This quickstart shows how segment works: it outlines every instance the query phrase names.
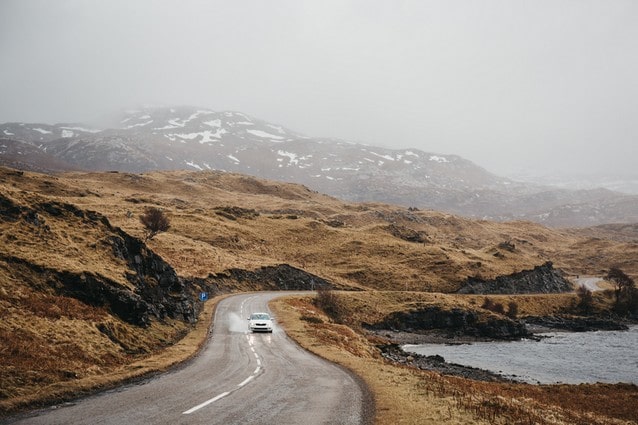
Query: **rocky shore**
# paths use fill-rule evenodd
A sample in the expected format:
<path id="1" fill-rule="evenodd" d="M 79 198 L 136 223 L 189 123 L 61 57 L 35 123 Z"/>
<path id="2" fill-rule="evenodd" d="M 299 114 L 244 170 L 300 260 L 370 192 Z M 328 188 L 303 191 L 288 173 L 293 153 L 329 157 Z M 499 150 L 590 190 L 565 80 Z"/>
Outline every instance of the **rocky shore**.
<path id="1" fill-rule="evenodd" d="M 378 346 L 383 357 L 391 362 L 421 369 L 434 371 L 447 375 L 457 376 L 478 381 L 499 382 L 519 382 L 514 378 L 508 377 L 486 370 L 446 362 L 444 358 L 438 355 L 428 356 L 406 352 L 401 347 L 405 345 L 436 344 L 469 344 L 481 341 L 493 341 L 511 339 L 499 337 L 494 335 L 490 336 L 454 333 L 444 329 L 421 330 L 414 332 L 386 329 L 368 329 L 370 333 L 388 342 Z M 629 327 L 619 320 L 610 318 L 571 316 L 544 316 L 542 317 L 527 317 L 521 322 L 525 324 L 527 333 L 521 337 L 532 339 L 540 339 L 537 333 L 556 331 L 579 332 L 605 330 L 625 330 Z"/>
<path id="2" fill-rule="evenodd" d="M 414 353 L 406 353 L 398 344 L 392 343 L 378 346 L 381 351 L 383 357 L 387 360 L 397 364 L 401 364 L 425 370 L 429 370 L 438 372 L 442 374 L 456 376 L 479 381 L 496 382 L 518 382 L 513 379 L 508 378 L 496 373 L 486 370 L 451 363 L 447 363 L 443 357 L 438 355 L 430 356 L 426 356 Z"/>

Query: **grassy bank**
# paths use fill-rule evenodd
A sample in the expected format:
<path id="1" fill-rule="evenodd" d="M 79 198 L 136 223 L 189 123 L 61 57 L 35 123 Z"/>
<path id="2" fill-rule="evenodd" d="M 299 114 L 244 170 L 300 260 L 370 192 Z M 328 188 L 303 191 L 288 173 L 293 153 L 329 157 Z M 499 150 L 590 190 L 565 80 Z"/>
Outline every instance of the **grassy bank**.
<path id="1" fill-rule="evenodd" d="M 185 336 L 173 345 L 148 355 L 133 360 L 129 363 L 112 365 L 105 367 L 98 373 L 75 379 L 65 380 L 42 386 L 37 386 L 29 391 L 24 390 L 24 384 L 21 385 L 22 395 L 0 400 L 0 416 L 4 416 L 21 410 L 60 403 L 102 390 L 114 387 L 161 372 L 165 371 L 193 357 L 205 343 L 211 326 L 216 304 L 226 296 L 221 296 L 207 302 L 202 310 L 199 320 Z M 12 391 L 7 386 L 3 383 L 3 390 Z M 65 366 L 58 363 L 57 368 Z"/>

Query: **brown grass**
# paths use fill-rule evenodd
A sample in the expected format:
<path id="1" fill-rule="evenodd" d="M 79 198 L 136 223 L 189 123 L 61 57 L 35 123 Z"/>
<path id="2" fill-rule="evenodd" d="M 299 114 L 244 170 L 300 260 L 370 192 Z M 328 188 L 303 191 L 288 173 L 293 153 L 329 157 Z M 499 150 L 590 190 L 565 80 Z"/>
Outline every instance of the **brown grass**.
<path id="1" fill-rule="evenodd" d="M 107 388 L 165 370 L 194 356 L 206 340 L 216 304 L 224 297 L 218 297 L 207 302 L 197 323 L 185 334 L 183 324 L 174 323 L 171 327 L 183 337 L 177 341 L 170 340 L 170 335 L 158 325 L 146 330 L 148 335 L 143 344 L 154 344 L 153 351 L 139 355 L 126 355 L 113 343 L 105 339 L 103 335 L 92 326 L 92 321 L 78 322 L 62 318 L 57 324 L 66 330 L 51 329 L 51 325 L 45 321 L 38 321 L 29 328 L 18 327 L 12 329 L 3 321 L 0 326 L 0 357 L 3 367 L 0 371 L 0 417 L 24 408 L 50 404 L 72 399 L 84 394 Z M 107 319 L 110 324 L 129 337 L 138 339 L 138 333 L 128 331 L 124 323 L 114 323 L 112 319 Z M 55 343 L 48 339 L 46 335 L 56 338 Z M 157 341 L 163 341 L 162 345 L 157 347 Z"/>
<path id="2" fill-rule="evenodd" d="M 314 306 L 311 296 L 276 299 L 270 304 L 289 335 L 305 348 L 329 360 L 345 366 L 361 377 L 372 391 L 376 405 L 375 424 L 438 424 L 442 423 L 459 424 L 479 423 L 502 424 L 601 424 L 619 424 L 638 423 L 638 412 L 635 408 L 638 397 L 638 388 L 634 385 L 587 384 L 583 385 L 536 385 L 478 382 L 456 377 L 443 376 L 438 373 L 414 369 L 403 365 L 393 365 L 382 359 L 373 344 L 379 342 L 376 338 L 366 337 L 341 324 L 334 323 Z"/>
<path id="3" fill-rule="evenodd" d="M 610 266 L 618 266 L 634 278 L 638 277 L 638 239 L 605 237 L 605 228 L 594 231 L 551 230 L 532 223 L 496 223 L 467 219 L 431 211 L 409 211 L 404 208 L 379 204 L 350 204 L 313 192 L 304 187 L 218 172 L 108 173 L 73 173 L 50 176 L 33 173 L 19 174 L 0 167 L 0 194 L 24 210 L 37 211 L 37 222 L 20 217 L 11 220 L 0 211 L 0 389 L 0 409 L 11 409 L 41 400 L 54 400 L 162 368 L 193 351 L 191 346 L 171 345 L 191 329 L 179 321 L 154 322 L 149 329 L 140 329 L 117 320 L 107 312 L 55 294 L 44 271 L 97 274 L 127 287 L 127 264 L 113 254 L 106 225 L 66 212 L 61 215 L 52 214 L 41 206 L 46 203 L 69 204 L 85 212 L 94 210 L 133 236 L 143 237 L 143 229 L 138 217 L 147 206 L 161 207 L 170 218 L 172 227 L 149 242 L 149 246 L 185 277 L 201 277 L 235 268 L 250 269 L 287 262 L 339 285 L 364 291 L 347 295 L 342 326 L 309 312 L 301 323 L 317 334 L 316 347 L 331 346 L 334 359 L 340 356 L 379 376 L 379 381 L 411 382 L 406 393 L 391 403 L 395 394 L 378 383 L 380 414 L 389 420 L 400 400 L 413 399 L 426 423 L 436 423 L 436 419 L 427 419 L 433 410 L 439 415 L 454 415 L 460 422 L 475 420 L 475 413 L 458 413 L 453 393 L 433 396 L 420 384 L 425 378 L 380 362 L 368 341 L 359 334 L 355 312 L 366 311 L 371 321 L 387 313 L 431 304 L 479 309 L 484 297 L 450 295 L 470 276 L 489 278 L 533 268 L 549 260 L 571 275 L 603 275 Z M 574 296 L 570 295 L 516 297 L 520 315 L 553 313 L 562 310 Z M 493 297 L 507 306 L 510 297 Z M 157 353 L 165 353 L 165 360 L 154 360 Z M 420 242 L 407 240 L 414 235 L 420 236 Z M 602 295 L 596 301 L 602 306 L 606 301 Z M 400 421 L 411 423 L 407 413 Z"/>

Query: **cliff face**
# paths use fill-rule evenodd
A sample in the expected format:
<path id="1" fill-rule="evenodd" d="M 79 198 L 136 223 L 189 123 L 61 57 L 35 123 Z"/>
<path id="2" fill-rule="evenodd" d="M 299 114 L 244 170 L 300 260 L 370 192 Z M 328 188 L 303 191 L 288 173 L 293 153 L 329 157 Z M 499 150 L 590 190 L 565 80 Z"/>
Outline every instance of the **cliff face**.
<path id="1" fill-rule="evenodd" d="M 573 290 L 573 286 L 564 277 L 561 271 L 554 269 L 551 261 L 546 263 L 531 270 L 526 270 L 508 275 L 504 276 L 500 276 L 493 280 L 484 280 L 476 278 L 468 278 L 464 285 L 458 292 L 462 294 L 514 294 L 537 293 L 555 293 L 568 292 Z"/>
<path id="2" fill-rule="evenodd" d="M 6 233 L 17 249 L 12 252 L 0 252 L 0 260 L 10 269 L 20 268 L 23 272 L 23 277 L 32 288 L 47 293 L 74 298 L 92 306 L 107 308 L 112 314 L 129 323 L 140 326 L 148 326 L 152 317 L 163 319 L 168 317 L 190 323 L 196 320 L 199 306 L 195 301 L 194 293 L 165 261 L 145 246 L 142 241 L 111 225 L 107 219 L 99 213 L 82 210 L 71 204 L 47 201 L 24 205 L 8 196 L 0 196 L 0 222 L 14 231 Z M 61 223 L 77 228 L 86 228 L 84 241 L 80 235 L 69 235 L 67 230 L 61 230 Z M 76 257 L 68 256 L 69 240 L 86 246 L 74 251 Z M 75 262 L 87 265 L 79 271 Z M 112 277 L 117 275 L 126 277 L 118 281 Z M 43 259 L 56 258 L 47 263 Z"/>
<path id="3" fill-rule="evenodd" d="M 108 238 L 113 248 L 113 254 L 127 263 L 129 270 L 126 274 L 126 279 L 135 286 L 135 293 L 147 307 L 147 313 L 161 319 L 168 317 L 177 319 L 192 323 L 196 320 L 200 305 L 194 301 L 195 297 L 194 289 L 178 276 L 172 267 L 156 254 L 147 248 L 143 242 L 128 235 L 120 229 L 116 229 L 116 234 Z"/>

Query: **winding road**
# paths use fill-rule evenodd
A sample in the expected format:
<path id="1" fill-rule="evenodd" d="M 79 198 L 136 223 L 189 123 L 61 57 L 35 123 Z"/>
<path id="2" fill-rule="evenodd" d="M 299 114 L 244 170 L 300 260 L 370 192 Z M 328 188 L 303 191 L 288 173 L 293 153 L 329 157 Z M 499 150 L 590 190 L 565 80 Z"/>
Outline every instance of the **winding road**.
<path id="1" fill-rule="evenodd" d="M 247 424 L 364 424 L 369 422 L 365 390 L 358 380 L 345 370 L 302 349 L 287 337 L 284 331 L 276 326 L 272 334 L 248 334 L 246 319 L 251 312 L 268 310 L 268 301 L 283 294 L 279 292 L 236 295 L 221 301 L 217 308 L 212 336 L 203 350 L 196 358 L 180 368 L 147 380 L 108 391 L 57 407 L 37 411 L 15 418 L 7 423 L 24 424 Z"/>

